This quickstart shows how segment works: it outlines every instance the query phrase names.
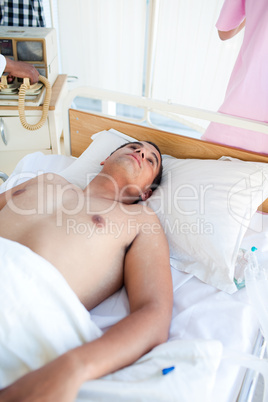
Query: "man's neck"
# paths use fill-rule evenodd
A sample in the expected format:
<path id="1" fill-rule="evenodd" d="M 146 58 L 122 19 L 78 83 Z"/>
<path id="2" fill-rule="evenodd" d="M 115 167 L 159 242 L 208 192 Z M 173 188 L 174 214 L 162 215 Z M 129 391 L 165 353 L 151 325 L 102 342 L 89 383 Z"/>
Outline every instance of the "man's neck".
<path id="1" fill-rule="evenodd" d="M 127 191 L 120 187 L 116 181 L 111 177 L 107 177 L 103 175 L 98 175 L 92 180 L 84 190 L 85 195 L 89 197 L 105 199 L 118 202 L 125 204 L 134 204 L 138 199 L 137 195 L 134 197 L 127 193 Z"/>

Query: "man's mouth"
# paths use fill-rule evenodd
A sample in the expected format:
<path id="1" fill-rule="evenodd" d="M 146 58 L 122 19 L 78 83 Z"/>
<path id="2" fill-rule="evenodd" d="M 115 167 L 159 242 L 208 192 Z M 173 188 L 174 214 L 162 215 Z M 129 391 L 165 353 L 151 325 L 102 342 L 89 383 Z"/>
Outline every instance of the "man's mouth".
<path id="1" fill-rule="evenodd" d="M 134 158 L 137 162 L 139 166 L 140 167 L 141 167 L 141 163 L 139 158 L 135 155 L 134 154 L 130 154 L 130 156 Z"/>

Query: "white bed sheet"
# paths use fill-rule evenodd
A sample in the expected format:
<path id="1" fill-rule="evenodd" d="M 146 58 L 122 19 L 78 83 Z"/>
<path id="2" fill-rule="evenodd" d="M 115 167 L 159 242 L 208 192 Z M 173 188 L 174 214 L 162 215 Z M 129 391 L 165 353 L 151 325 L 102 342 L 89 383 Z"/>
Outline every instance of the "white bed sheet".
<path id="1" fill-rule="evenodd" d="M 242 353 L 251 353 L 256 339 L 258 328 L 258 321 L 254 311 L 248 302 L 248 298 L 245 289 L 240 290 L 234 295 L 229 295 L 201 282 L 196 278 L 175 269 L 171 266 L 173 279 L 174 299 L 173 313 L 170 331 L 169 341 L 180 339 L 185 340 L 195 340 L 200 339 L 220 341 L 224 348 Z M 245 372 L 245 369 L 225 361 L 220 364 L 215 381 L 215 384 L 211 401 L 224 402 L 234 402 L 238 395 Z M 126 315 L 129 311 L 127 298 L 124 288 L 91 311 L 92 320 L 104 331 Z M 193 401 L 190 394 L 188 399 Z"/>
<path id="2" fill-rule="evenodd" d="M 220 341 L 224 348 L 247 354 L 251 352 L 256 339 L 259 324 L 254 310 L 248 300 L 246 290 L 242 289 L 232 295 L 227 294 L 203 283 L 191 275 L 183 273 L 173 268 L 172 258 L 170 262 L 172 272 L 174 296 L 173 316 L 170 331 L 169 341 L 178 340 L 213 340 Z M 32 173 L 36 174 L 40 171 L 58 173 L 73 162 L 72 158 L 57 155 L 45 156 L 39 152 L 27 156 L 19 164 L 8 181 L 0 186 L 0 192 L 5 191 L 8 185 L 21 182 L 30 177 Z M 224 402 L 232 402 L 236 400 L 245 370 L 224 360 L 218 369 L 211 401 Z M 116 322 L 128 314 L 129 310 L 127 297 L 124 288 L 91 311 L 92 320 L 104 331 Z M 247 232 L 241 246 L 247 249 L 253 246 L 257 247 L 259 261 L 263 264 L 268 263 L 268 216 L 256 212 L 253 218 L 253 223 Z M 190 394 L 189 400 L 194 401 Z"/>

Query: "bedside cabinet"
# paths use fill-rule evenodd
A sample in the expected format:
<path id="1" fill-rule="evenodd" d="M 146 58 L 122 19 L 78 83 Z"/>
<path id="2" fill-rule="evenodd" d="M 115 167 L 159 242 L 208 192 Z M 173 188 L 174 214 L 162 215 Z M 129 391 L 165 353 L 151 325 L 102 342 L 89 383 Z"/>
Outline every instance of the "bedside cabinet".
<path id="1" fill-rule="evenodd" d="M 40 151 L 46 154 L 60 154 L 60 139 L 63 129 L 63 114 L 62 112 L 63 102 L 67 94 L 67 75 L 59 75 L 56 80 L 52 88 L 52 92 L 49 110 L 47 119 L 44 125 L 39 130 L 27 130 L 21 124 L 19 117 L 18 111 L 16 106 L 0 106 L 0 170 L 9 175 L 11 174 L 19 160 L 26 155 L 33 152 Z M 39 121 L 42 114 L 42 106 L 35 107 L 25 106 L 25 115 L 28 123 L 33 124 Z"/>

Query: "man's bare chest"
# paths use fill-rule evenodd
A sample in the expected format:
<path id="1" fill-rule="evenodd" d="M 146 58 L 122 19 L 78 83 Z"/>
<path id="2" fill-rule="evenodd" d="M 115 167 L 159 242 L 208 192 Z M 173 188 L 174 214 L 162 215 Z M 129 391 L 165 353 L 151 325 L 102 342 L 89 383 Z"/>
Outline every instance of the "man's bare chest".
<path id="1" fill-rule="evenodd" d="M 64 189 L 60 186 L 53 186 L 47 185 L 40 188 L 28 188 L 14 192 L 7 206 L 9 213 L 25 223 L 42 221 L 43 226 L 47 220 L 50 227 L 54 226 L 59 229 L 64 228 L 66 234 L 71 235 L 83 235 L 91 239 L 94 235 L 101 236 L 109 236 L 116 239 L 123 237 L 130 242 L 137 234 L 139 230 L 139 223 L 140 213 L 123 204 L 116 201 L 103 198 L 91 197 L 86 197 L 82 190 L 70 185 L 65 186 Z"/>

